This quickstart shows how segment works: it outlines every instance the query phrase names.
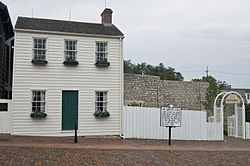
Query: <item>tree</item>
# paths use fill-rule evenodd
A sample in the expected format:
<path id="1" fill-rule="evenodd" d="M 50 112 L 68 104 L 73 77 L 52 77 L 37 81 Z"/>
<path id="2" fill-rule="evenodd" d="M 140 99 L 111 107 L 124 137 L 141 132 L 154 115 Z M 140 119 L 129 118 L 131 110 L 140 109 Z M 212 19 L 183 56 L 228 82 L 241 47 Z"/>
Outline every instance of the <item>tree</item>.
<path id="1" fill-rule="evenodd" d="M 131 73 L 134 67 L 134 64 L 131 63 L 131 60 L 124 60 L 124 72 L 127 73 Z"/>
<path id="2" fill-rule="evenodd" d="M 170 67 L 166 68 L 163 63 L 159 63 L 159 65 L 157 66 L 153 66 L 144 62 L 145 63 L 137 64 L 138 65 L 131 63 L 131 60 L 124 60 L 124 71 L 125 73 L 140 74 L 150 75 L 159 76 L 161 80 L 177 80 L 181 81 L 184 80 L 184 79 L 180 72 L 176 72 L 174 68 Z"/>
<path id="3" fill-rule="evenodd" d="M 213 104 L 215 99 L 218 94 L 224 90 L 230 89 L 232 87 L 229 85 L 224 81 L 223 82 L 219 80 L 217 81 L 214 77 L 210 76 L 207 77 L 202 77 L 202 79 L 192 79 L 192 81 L 199 82 L 199 81 L 203 82 L 207 82 L 209 83 L 209 87 L 207 89 L 206 95 L 205 99 L 206 99 L 203 103 L 205 107 L 205 109 L 210 110 L 214 109 L 213 108 Z"/>

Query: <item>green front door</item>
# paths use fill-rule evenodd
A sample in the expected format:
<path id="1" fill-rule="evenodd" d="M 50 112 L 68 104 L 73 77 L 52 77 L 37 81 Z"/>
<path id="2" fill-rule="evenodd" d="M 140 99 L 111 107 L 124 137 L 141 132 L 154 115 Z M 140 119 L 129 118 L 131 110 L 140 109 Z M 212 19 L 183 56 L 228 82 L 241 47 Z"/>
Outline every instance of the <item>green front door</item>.
<path id="1" fill-rule="evenodd" d="M 78 127 L 78 91 L 62 91 L 62 130 L 74 130 L 75 126 L 76 123 Z"/>

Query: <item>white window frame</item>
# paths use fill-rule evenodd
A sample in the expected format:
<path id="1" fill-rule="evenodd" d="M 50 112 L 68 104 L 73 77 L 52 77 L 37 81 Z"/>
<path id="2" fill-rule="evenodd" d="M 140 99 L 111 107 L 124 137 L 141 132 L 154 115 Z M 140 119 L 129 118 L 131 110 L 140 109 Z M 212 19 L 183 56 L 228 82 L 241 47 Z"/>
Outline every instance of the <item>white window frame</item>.
<path id="1" fill-rule="evenodd" d="M 95 44 L 95 58 L 97 62 L 97 60 L 101 60 L 106 61 L 104 60 L 108 61 L 108 56 L 109 52 L 108 47 L 109 49 L 109 43 L 105 41 L 96 41 Z M 98 51 L 98 45 L 99 43 L 103 44 L 107 44 L 106 45 L 105 51 Z M 100 53 L 103 53 L 104 55 L 104 57 L 100 58 L 98 54 Z"/>
<path id="2" fill-rule="evenodd" d="M 44 111 L 46 114 L 47 110 L 47 91 L 42 89 L 35 89 L 33 90 L 32 88 L 31 93 L 31 112 L 33 112 L 36 110 L 33 111 L 33 102 L 40 103 L 38 102 L 44 103 Z M 44 95 L 44 101 L 34 101 L 33 98 L 33 92 L 44 92 L 45 97 Z M 40 111 L 42 111 L 41 109 Z"/>
<path id="3" fill-rule="evenodd" d="M 100 111 L 108 111 L 108 91 L 95 91 L 95 112 Z M 103 100 L 101 101 L 98 99 L 101 97 L 97 96 L 97 93 L 106 93 L 106 101 L 103 99 L 105 99 L 103 94 L 103 98 L 102 96 Z M 101 108 L 104 110 L 98 109 L 98 107 L 97 103 L 106 103 L 106 110 L 105 108 Z M 104 107 L 104 104 L 101 106 Z"/>
<path id="4" fill-rule="evenodd" d="M 73 60 L 77 61 L 78 49 L 78 41 L 76 40 L 65 39 L 64 42 L 64 60 L 66 61 Z M 75 42 L 75 49 L 73 50 L 67 49 L 67 45 L 66 42 Z M 70 56 L 69 58 L 70 55 L 67 55 L 67 52 L 74 52 L 75 54 L 74 59 L 70 59 Z"/>
<path id="5" fill-rule="evenodd" d="M 47 58 L 47 38 L 34 37 L 33 39 L 32 52 L 32 59 L 39 59 L 39 56 L 35 57 L 36 53 L 35 55 L 35 51 L 44 51 L 45 53 L 44 54 L 44 58 L 41 59 L 46 60 Z M 35 40 L 45 40 L 45 45 L 44 43 L 45 48 L 35 48 L 35 43 L 36 45 Z M 43 43 L 42 41 L 41 45 Z"/>

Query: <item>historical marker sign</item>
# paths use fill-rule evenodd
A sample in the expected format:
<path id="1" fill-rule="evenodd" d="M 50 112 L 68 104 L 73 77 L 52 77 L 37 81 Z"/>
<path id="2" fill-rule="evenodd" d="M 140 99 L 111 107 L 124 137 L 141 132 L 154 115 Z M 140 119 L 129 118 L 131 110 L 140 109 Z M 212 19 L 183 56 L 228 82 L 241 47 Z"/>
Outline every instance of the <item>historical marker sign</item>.
<path id="1" fill-rule="evenodd" d="M 160 114 L 160 126 L 165 127 L 181 127 L 181 120 L 182 112 L 181 108 L 167 107 L 161 107 Z"/>
<path id="2" fill-rule="evenodd" d="M 226 104 L 236 104 L 240 103 L 240 101 L 237 95 L 233 94 L 231 94 L 227 97 L 226 102 Z"/>

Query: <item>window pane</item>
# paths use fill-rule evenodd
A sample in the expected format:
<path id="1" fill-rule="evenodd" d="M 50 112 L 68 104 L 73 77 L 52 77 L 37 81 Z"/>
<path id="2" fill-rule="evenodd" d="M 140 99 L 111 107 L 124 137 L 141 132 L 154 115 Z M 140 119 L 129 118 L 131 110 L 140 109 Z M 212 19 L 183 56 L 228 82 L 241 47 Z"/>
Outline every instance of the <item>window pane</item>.
<path id="1" fill-rule="evenodd" d="M 41 101 L 45 101 L 45 92 L 41 92 Z"/>
<path id="2" fill-rule="evenodd" d="M 103 101 L 106 102 L 107 102 L 107 92 L 104 92 L 104 94 Z"/>
<path id="3" fill-rule="evenodd" d="M 107 111 L 107 103 L 103 103 L 103 110 L 106 111 Z"/>
<path id="4" fill-rule="evenodd" d="M 32 101 L 36 101 L 36 92 L 34 90 L 32 93 Z"/>
<path id="5" fill-rule="evenodd" d="M 34 39 L 34 48 L 37 48 L 37 39 Z"/>

